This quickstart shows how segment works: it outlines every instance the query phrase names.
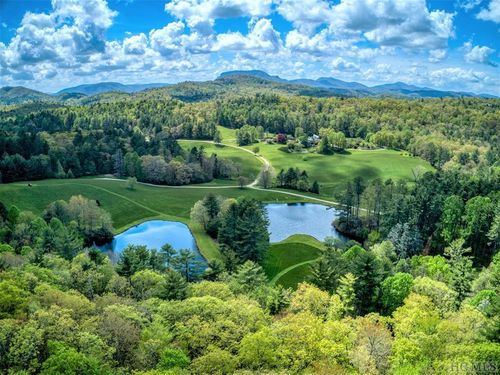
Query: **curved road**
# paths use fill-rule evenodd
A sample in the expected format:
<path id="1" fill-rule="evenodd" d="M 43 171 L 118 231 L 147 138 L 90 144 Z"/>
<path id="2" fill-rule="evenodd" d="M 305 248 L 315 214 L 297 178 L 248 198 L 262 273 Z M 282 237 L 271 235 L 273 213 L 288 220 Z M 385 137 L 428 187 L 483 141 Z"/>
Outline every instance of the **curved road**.
<path id="1" fill-rule="evenodd" d="M 332 205 L 341 206 L 339 202 L 308 196 L 303 194 L 284 191 L 273 189 L 267 189 L 258 187 L 258 182 L 259 178 L 257 175 L 256 179 L 244 187 L 250 188 L 255 190 L 266 191 L 302 198 Z M 177 186 L 167 185 L 159 185 L 150 183 L 138 182 L 139 184 L 163 188 L 184 189 L 224 189 L 235 188 L 238 186 L 230 185 L 206 185 L 202 186 L 190 185 Z M 238 149 L 248 153 L 258 158 L 263 165 L 263 170 L 269 170 L 272 166 L 270 162 L 261 155 L 258 155 L 247 149 L 240 146 L 236 146 L 222 143 L 216 143 L 219 145 Z M 125 182 L 125 180 L 109 177 L 98 177 L 94 179 L 117 181 Z M 179 142 L 193 141 L 211 144 L 215 144 L 213 141 L 203 140 L 184 140 L 180 139 Z"/>

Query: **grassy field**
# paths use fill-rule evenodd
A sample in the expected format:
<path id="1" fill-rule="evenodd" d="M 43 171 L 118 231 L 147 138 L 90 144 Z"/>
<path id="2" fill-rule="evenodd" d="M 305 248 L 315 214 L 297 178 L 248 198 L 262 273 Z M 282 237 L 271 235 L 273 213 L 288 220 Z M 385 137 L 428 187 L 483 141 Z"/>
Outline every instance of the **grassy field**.
<path id="1" fill-rule="evenodd" d="M 263 267 L 271 283 L 294 288 L 300 281 L 304 281 L 307 277 L 308 271 L 308 267 L 300 267 L 294 268 L 294 266 L 307 262 L 309 263 L 319 257 L 324 246 L 319 240 L 307 235 L 294 235 L 282 241 L 271 245 L 267 255 L 263 263 Z M 291 273 L 293 277 L 288 276 Z"/>
<path id="2" fill-rule="evenodd" d="M 210 183 L 185 187 L 166 187 L 138 184 L 135 190 L 127 190 L 124 182 L 90 178 L 67 180 L 47 180 L 33 182 L 30 188 L 26 182 L 0 185 L 0 200 L 8 206 L 15 204 L 19 209 L 41 213 L 49 203 L 59 199 L 68 200 L 71 196 L 80 194 L 92 199 L 98 199 L 102 205 L 112 216 L 115 228 L 118 233 L 145 220 L 156 218 L 183 222 L 189 226 L 204 257 L 209 260 L 221 257 L 215 242 L 198 226 L 190 222 L 189 213 L 195 202 L 211 192 L 229 198 L 235 198 L 243 195 L 255 198 L 263 202 L 303 202 L 309 199 L 274 192 L 251 189 L 242 190 L 228 185 L 236 185 L 235 181 L 215 180 Z M 282 145 L 271 145 L 259 143 L 260 155 L 267 159 L 277 171 L 291 167 L 296 167 L 307 170 L 311 180 L 319 180 L 322 189 L 321 196 L 328 197 L 340 192 L 347 181 L 359 175 L 367 179 L 375 178 L 412 179 L 412 169 L 420 166 L 426 169 L 432 169 L 428 163 L 419 158 L 415 158 L 394 150 L 377 150 L 373 151 L 351 150 L 345 153 L 327 156 L 313 153 L 287 153 Z M 320 242 L 308 236 L 298 235 L 271 246 L 269 253 L 263 265 L 268 276 L 273 283 L 294 287 L 306 277 L 311 261 L 317 258 L 322 246 Z M 244 176 L 255 177 L 261 168 L 261 161 L 249 152 L 232 147 L 223 147 L 201 141 L 181 140 L 182 147 L 204 146 L 208 155 L 215 151 L 220 157 L 232 159 L 241 166 Z M 235 130 L 220 128 L 224 143 L 235 146 Z M 245 148 L 251 150 L 255 145 L 250 145 Z"/>
<path id="3" fill-rule="evenodd" d="M 36 213 L 41 213 L 49 203 L 61 199 L 67 200 L 74 195 L 82 195 L 90 199 L 96 199 L 100 201 L 102 207 L 110 213 L 117 233 L 145 220 L 156 218 L 183 222 L 189 226 L 195 237 L 201 253 L 209 260 L 220 257 L 216 244 L 200 227 L 191 223 L 189 219 L 190 211 L 195 202 L 211 192 L 229 198 L 235 198 L 243 195 L 255 198 L 265 202 L 296 202 L 305 200 L 299 198 L 271 192 L 248 189 L 230 188 L 219 189 L 215 186 L 212 188 L 206 185 L 183 188 L 152 186 L 140 184 L 132 191 L 127 189 L 124 181 L 119 180 L 115 181 L 89 178 L 66 180 L 51 180 L 35 181 L 30 188 L 27 182 L 23 182 L 8 184 L 0 184 L 0 201 L 8 206 L 15 205 L 21 210 L 27 210 Z"/>
<path id="4" fill-rule="evenodd" d="M 283 146 L 272 144 L 260 144 L 260 154 L 270 161 L 277 173 L 282 168 L 286 170 L 290 167 L 296 167 L 307 171 L 310 181 L 317 180 L 321 186 L 321 195 L 337 195 L 344 187 L 347 182 L 357 176 L 361 176 L 366 180 L 380 178 L 384 180 L 390 178 L 412 180 L 412 169 L 420 166 L 427 170 L 433 169 L 427 162 L 419 158 L 408 156 L 402 152 L 391 150 L 350 150 L 343 154 L 325 155 L 314 153 L 289 153 L 282 150 Z"/>
<path id="5" fill-rule="evenodd" d="M 433 170 L 432 166 L 426 161 L 420 158 L 411 156 L 404 151 L 380 149 L 376 150 L 348 150 L 343 154 L 325 155 L 312 152 L 296 153 L 288 153 L 284 145 L 259 143 L 243 147 L 250 150 L 257 145 L 260 149 L 259 154 L 268 160 L 277 173 L 281 169 L 287 169 L 291 167 L 296 167 L 307 171 L 311 181 L 317 180 L 321 186 L 321 196 L 333 196 L 338 197 L 347 182 L 357 176 L 361 176 L 366 180 L 380 178 L 384 180 L 391 178 L 395 180 L 400 179 L 409 181 L 413 180 L 412 170 L 416 168 L 423 168 L 423 170 Z M 233 159 L 240 158 L 246 170 L 253 168 L 261 168 L 258 164 L 254 167 L 248 166 L 248 157 L 253 158 L 250 154 L 246 155 L 240 150 L 233 148 L 227 147 L 223 156 Z M 222 142 L 231 145 L 236 145 L 235 130 L 219 127 L 223 138 Z M 184 147 L 196 145 L 196 141 L 182 141 Z"/>
<path id="6" fill-rule="evenodd" d="M 262 165 L 258 158 L 249 153 L 234 148 L 221 145 L 216 145 L 204 142 L 185 140 L 180 140 L 179 143 L 185 149 L 196 147 L 204 147 L 207 156 L 213 153 L 219 157 L 231 160 L 240 166 L 242 175 L 253 180 L 258 174 Z M 226 181 L 226 185 L 232 182 Z"/>

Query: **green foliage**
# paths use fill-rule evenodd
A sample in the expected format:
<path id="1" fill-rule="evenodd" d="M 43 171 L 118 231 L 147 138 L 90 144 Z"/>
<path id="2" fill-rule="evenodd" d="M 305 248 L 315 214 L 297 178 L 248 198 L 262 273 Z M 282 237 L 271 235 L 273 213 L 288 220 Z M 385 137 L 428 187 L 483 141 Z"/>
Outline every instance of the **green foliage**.
<path id="1" fill-rule="evenodd" d="M 391 313 L 392 312 L 402 305 L 407 296 L 409 295 L 412 290 L 413 286 L 413 278 L 410 274 L 402 273 L 396 273 L 396 274 L 387 278 L 382 282 L 381 289 L 381 301 L 382 305 L 387 313 Z"/>
<path id="2" fill-rule="evenodd" d="M 73 348 L 65 346 L 64 344 L 55 342 L 49 342 L 49 349 L 51 353 L 47 360 L 43 363 L 42 367 L 41 374 L 46 375 L 52 374 L 71 375 L 87 374 L 92 375 L 104 374 L 109 372 L 103 370 L 97 360 L 80 353 Z"/>
<path id="3" fill-rule="evenodd" d="M 185 367 L 189 366 L 190 361 L 186 354 L 180 350 L 174 349 L 165 349 L 162 354 L 159 362 L 157 366 L 158 370 L 169 370 L 187 368 Z"/>
<path id="4" fill-rule="evenodd" d="M 221 223 L 218 236 L 219 243 L 234 251 L 241 262 L 246 260 L 261 261 L 264 257 L 269 245 L 269 234 L 267 230 L 268 222 L 266 214 L 262 204 L 256 200 L 244 198 L 239 201 L 231 204 L 221 219 Z"/>

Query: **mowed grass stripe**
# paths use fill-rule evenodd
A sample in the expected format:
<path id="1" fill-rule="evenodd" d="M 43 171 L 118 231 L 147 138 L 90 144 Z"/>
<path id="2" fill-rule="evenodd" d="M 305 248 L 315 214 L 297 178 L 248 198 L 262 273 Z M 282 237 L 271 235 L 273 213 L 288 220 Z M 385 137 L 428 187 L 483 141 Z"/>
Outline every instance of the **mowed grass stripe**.
<path id="1" fill-rule="evenodd" d="M 322 243 L 313 237 L 306 235 L 293 235 L 285 240 L 271 245 L 265 259 L 262 264 L 266 274 L 273 284 L 276 282 L 288 272 L 299 265 L 312 262 L 320 256 L 321 252 L 324 247 Z"/>

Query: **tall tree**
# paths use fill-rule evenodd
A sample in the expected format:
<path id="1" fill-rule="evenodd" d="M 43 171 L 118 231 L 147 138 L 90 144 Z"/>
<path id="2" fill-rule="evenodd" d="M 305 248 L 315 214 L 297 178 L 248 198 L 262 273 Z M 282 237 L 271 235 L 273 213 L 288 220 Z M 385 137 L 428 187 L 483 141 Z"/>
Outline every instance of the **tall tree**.
<path id="1" fill-rule="evenodd" d="M 265 209 L 261 203 L 254 199 L 243 198 L 243 199 L 231 205 L 221 219 L 221 224 L 218 237 L 219 243 L 223 244 L 236 253 L 240 261 L 250 260 L 260 262 L 268 248 L 269 244 L 268 221 Z"/>

